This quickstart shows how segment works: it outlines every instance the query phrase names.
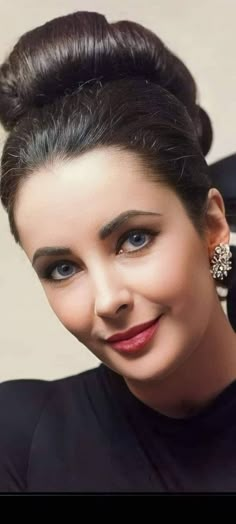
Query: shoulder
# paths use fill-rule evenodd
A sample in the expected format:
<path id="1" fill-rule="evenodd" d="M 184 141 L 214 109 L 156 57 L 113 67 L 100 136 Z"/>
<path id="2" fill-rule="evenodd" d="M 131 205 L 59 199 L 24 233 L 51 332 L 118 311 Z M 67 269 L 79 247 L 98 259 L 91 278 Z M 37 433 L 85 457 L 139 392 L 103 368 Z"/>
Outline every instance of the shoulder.
<path id="1" fill-rule="evenodd" d="M 34 379 L 16 379 L 7 381 L 0 383 L 0 424 L 1 426 L 1 421 L 9 419 L 14 424 L 22 417 L 29 422 L 29 418 L 35 418 L 49 398 L 60 393 L 60 391 L 69 393 L 81 387 L 86 383 L 91 383 L 96 381 L 96 377 L 99 372 L 99 368 L 95 368 L 75 375 L 52 380 Z M 14 413 L 14 417 L 12 417 L 12 413 Z"/>
<path id="2" fill-rule="evenodd" d="M 8 411 L 3 408 L 6 408 L 5 402 L 10 403 L 16 403 L 20 402 L 25 399 L 29 398 L 33 401 L 39 401 L 39 398 L 44 396 L 48 390 L 50 386 L 50 381 L 38 379 L 14 379 L 0 383 L 0 396 L 1 416 L 2 414 L 2 408 L 3 412 Z M 28 396 L 32 392 L 33 396 Z"/>
<path id="3" fill-rule="evenodd" d="M 21 380 L 10 380 L 0 384 L 0 483 L 0 491 L 6 492 L 11 491 L 24 491 L 24 479 L 26 478 L 27 462 L 32 436 L 42 409 L 50 390 L 50 382 L 39 380 L 19 379 Z"/>
<path id="4" fill-rule="evenodd" d="M 3 439 L 8 439 L 9 442 L 9 429 L 24 428 L 24 433 L 26 433 L 26 427 L 30 431 L 31 426 L 35 421 L 43 406 L 52 388 L 52 383 L 46 380 L 32 379 L 18 379 L 16 380 L 10 380 L 0 384 L 0 426 L 2 429 L 0 433 L 0 441 L 2 445 Z"/>
<path id="5" fill-rule="evenodd" d="M 32 379 L 19 379 L 11 380 L 0 383 L 0 427 L 5 430 L 0 432 L 0 441 L 10 428 L 18 429 L 22 428 L 25 434 L 30 433 L 40 414 L 49 402 L 56 398 L 65 397 L 77 394 L 79 390 L 96 383 L 99 372 L 99 368 L 95 368 L 72 376 L 52 380 Z"/>
<path id="6" fill-rule="evenodd" d="M 78 392 L 85 387 L 85 384 L 91 384 L 95 382 L 99 367 L 76 375 L 50 381 L 38 379 L 23 379 L 11 380 L 0 383 L 0 492 L 19 491 L 25 491 L 29 459 L 31 447 L 35 432 L 44 413 L 53 406 L 55 411 L 65 403 L 73 406 L 73 398 L 78 397 Z"/>

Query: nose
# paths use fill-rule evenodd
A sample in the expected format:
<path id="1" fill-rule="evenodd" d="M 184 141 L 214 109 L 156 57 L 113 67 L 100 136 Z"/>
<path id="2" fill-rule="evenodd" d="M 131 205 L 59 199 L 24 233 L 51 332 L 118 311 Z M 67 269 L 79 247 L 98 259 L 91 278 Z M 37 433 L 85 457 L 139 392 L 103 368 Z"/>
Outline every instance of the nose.
<path id="1" fill-rule="evenodd" d="M 118 317 L 123 310 L 129 311 L 128 310 L 132 309 L 133 301 L 131 292 L 128 288 L 123 279 L 113 275 L 109 275 L 108 273 L 102 275 L 102 277 L 100 272 L 99 282 L 95 286 L 96 291 L 95 295 L 94 306 L 94 314 L 100 317 L 113 318 Z"/>

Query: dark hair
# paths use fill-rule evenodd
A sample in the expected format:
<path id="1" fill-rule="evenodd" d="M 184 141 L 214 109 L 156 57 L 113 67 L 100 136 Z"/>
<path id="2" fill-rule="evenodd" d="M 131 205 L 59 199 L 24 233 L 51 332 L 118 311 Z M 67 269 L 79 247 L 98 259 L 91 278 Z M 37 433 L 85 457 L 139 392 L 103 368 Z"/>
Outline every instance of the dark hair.
<path id="1" fill-rule="evenodd" d="M 197 89 L 194 79 L 182 61 L 173 54 L 153 32 L 134 22 L 124 21 L 109 24 L 102 14 L 81 11 L 54 19 L 24 34 L 18 41 L 0 69 L 0 121 L 9 135 L 4 145 L 1 162 L 0 194 L 2 203 L 9 216 L 10 228 L 17 243 L 21 243 L 14 218 L 14 208 L 19 188 L 24 180 L 38 170 L 60 160 L 69 160 L 95 148 L 111 146 L 135 152 L 143 162 L 148 176 L 171 187 L 182 201 L 188 214 L 199 233 L 204 232 L 204 218 L 207 195 L 211 184 L 207 164 L 204 157 L 210 149 L 212 138 L 212 127 L 207 113 L 197 104 Z"/>

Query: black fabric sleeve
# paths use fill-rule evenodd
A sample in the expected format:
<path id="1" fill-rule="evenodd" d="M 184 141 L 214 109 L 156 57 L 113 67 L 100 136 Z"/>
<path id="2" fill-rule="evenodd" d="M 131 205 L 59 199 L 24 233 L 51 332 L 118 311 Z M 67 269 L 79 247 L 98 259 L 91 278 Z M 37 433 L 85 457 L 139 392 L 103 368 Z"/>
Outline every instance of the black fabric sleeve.
<path id="1" fill-rule="evenodd" d="M 43 409 L 50 394 L 52 382 L 35 379 L 20 379 L 7 381 L 0 384 L 0 492 L 23 492 L 27 490 L 27 474 L 28 462 L 33 435 Z"/>

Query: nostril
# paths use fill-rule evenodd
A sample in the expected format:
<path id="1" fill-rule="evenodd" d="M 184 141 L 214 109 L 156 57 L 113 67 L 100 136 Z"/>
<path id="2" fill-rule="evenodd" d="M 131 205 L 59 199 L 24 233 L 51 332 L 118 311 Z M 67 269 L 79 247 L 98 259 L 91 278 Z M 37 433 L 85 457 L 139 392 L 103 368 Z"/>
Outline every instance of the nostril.
<path id="1" fill-rule="evenodd" d="M 118 310 L 119 311 L 121 309 L 127 309 L 128 307 L 128 305 L 126 304 L 122 305 L 121 305 Z"/>

